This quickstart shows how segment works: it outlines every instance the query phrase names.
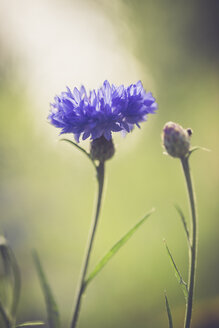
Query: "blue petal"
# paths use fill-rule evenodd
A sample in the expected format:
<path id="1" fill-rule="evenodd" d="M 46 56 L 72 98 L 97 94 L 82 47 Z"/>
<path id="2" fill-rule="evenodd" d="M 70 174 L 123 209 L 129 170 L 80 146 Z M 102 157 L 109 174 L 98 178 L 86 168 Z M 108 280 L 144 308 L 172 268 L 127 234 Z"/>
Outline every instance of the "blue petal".
<path id="1" fill-rule="evenodd" d="M 93 90 L 88 94 L 84 86 L 81 86 L 80 91 L 76 88 L 72 91 L 66 86 L 66 91 L 54 97 L 54 102 L 51 104 L 50 113 L 48 117 L 49 122 L 56 127 L 61 129 L 61 133 L 73 133 L 78 143 L 81 135 L 83 140 L 88 138 L 95 139 L 103 136 L 109 141 L 112 137 L 112 132 L 124 131 L 129 132 L 133 129 L 134 125 L 140 127 L 139 123 L 146 120 L 146 114 L 153 114 L 157 108 L 157 104 L 154 98 L 150 92 L 146 93 L 140 81 L 127 87 L 123 85 L 117 86 L 111 84 L 106 80 L 101 87 L 97 91 Z"/>
<path id="2" fill-rule="evenodd" d="M 105 131 L 104 134 L 104 136 L 108 141 L 112 139 L 112 135 L 110 131 Z"/>

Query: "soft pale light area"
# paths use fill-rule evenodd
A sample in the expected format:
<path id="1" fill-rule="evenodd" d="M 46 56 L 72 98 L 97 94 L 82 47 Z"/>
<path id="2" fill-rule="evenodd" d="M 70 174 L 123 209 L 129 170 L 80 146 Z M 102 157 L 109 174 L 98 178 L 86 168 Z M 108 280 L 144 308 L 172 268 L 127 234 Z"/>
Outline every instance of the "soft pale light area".
<path id="1" fill-rule="evenodd" d="M 1 33 L 8 48 L 9 48 L 18 70 L 18 74 L 27 90 L 29 96 L 43 112 L 44 117 L 48 109 L 48 103 L 52 101 L 55 94 L 64 90 L 66 85 L 72 87 L 84 84 L 89 88 L 97 88 L 106 79 L 115 84 L 122 83 L 126 84 L 133 83 L 141 78 L 140 70 L 137 61 L 122 43 L 121 36 L 116 30 L 116 26 L 94 1 L 52 1 L 40 0 L 36 1 L 24 0 L 6 0 L 0 3 L 0 25 Z"/>

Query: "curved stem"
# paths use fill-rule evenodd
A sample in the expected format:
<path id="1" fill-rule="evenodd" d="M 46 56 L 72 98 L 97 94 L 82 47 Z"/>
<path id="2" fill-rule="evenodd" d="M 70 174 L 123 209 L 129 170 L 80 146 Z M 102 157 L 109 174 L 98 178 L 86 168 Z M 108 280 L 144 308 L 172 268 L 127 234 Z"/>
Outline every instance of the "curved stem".
<path id="1" fill-rule="evenodd" d="M 100 162 L 99 166 L 97 168 L 98 191 L 97 203 L 96 207 L 96 211 L 92 225 L 90 230 L 87 247 L 85 254 L 84 262 L 83 263 L 80 277 L 77 289 L 74 308 L 74 312 L 71 324 L 71 328 L 75 328 L 77 323 L 79 313 L 80 309 L 81 300 L 83 293 L 85 289 L 85 285 L 84 284 L 90 257 L 91 252 L 94 239 L 98 221 L 100 210 L 102 197 L 104 181 L 104 162 Z"/>
<path id="2" fill-rule="evenodd" d="M 185 320 L 184 324 L 184 328 L 190 328 L 192 315 L 193 297 L 194 292 L 195 276 L 196 267 L 197 247 L 197 222 L 195 202 L 194 193 L 192 183 L 189 166 L 188 157 L 184 158 L 182 158 L 181 161 L 186 181 L 189 198 L 191 210 L 192 219 L 191 230 L 191 246 L 189 250 L 189 266 L 188 289 L 188 301 L 186 307 Z"/>

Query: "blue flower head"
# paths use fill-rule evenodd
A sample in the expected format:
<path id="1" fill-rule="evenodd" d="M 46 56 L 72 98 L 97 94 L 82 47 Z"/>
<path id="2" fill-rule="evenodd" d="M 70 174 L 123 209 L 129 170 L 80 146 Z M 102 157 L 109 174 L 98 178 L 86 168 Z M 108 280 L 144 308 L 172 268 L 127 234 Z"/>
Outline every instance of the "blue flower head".
<path id="1" fill-rule="evenodd" d="M 56 127 L 61 129 L 61 134 L 68 133 L 73 133 L 76 141 L 79 142 L 80 136 L 84 140 L 90 137 L 93 141 L 103 136 L 108 142 L 112 137 L 112 132 L 124 131 L 129 132 L 133 129 L 134 125 L 140 127 L 139 124 L 147 119 L 147 114 L 153 114 L 157 108 L 157 104 L 151 93 L 145 91 L 140 81 L 127 87 L 120 85 L 119 88 L 105 80 L 102 87 L 96 91 L 92 90 L 88 94 L 83 85 L 79 91 L 76 87 L 72 92 L 69 88 L 64 92 L 54 98 L 54 103 L 51 104 L 51 109 L 48 118 L 49 122 Z"/>

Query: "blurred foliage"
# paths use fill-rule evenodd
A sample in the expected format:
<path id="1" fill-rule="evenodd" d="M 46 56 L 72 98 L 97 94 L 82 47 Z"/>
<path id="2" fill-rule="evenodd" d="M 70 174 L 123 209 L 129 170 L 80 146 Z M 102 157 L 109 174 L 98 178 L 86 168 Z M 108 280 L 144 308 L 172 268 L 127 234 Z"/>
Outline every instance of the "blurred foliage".
<path id="1" fill-rule="evenodd" d="M 79 327 L 139 327 L 161 328 L 168 326 L 163 292 L 166 287 L 173 315 L 174 327 L 180 327 L 184 312 L 184 299 L 173 274 L 162 240 L 165 237 L 184 278 L 187 274 L 187 260 L 186 241 L 181 223 L 173 204 L 178 203 L 188 219 L 189 213 L 183 176 L 179 161 L 172 159 L 162 154 L 160 136 L 164 123 L 171 120 L 193 129 L 192 144 L 210 148 L 210 153 L 199 151 L 192 155 L 191 164 L 197 195 L 199 218 L 199 250 L 194 327 L 209 328 L 219 327 L 217 311 L 219 290 L 218 198 L 219 182 L 218 132 L 219 106 L 218 91 L 218 4 L 218 0 L 185 2 L 141 0 L 108 1 L 96 1 L 95 5 L 111 18 L 127 48 L 138 59 L 142 69 L 142 79 L 146 88 L 153 91 L 159 103 L 159 112 L 146 123 L 125 138 L 115 137 L 117 153 L 107 165 L 107 186 L 91 264 L 91 269 L 111 246 L 140 218 L 152 207 L 156 207 L 156 212 L 99 276 L 88 289 L 83 304 Z M 45 305 L 30 254 L 31 248 L 37 248 L 43 263 L 66 325 L 69 320 L 76 285 L 92 213 L 96 185 L 93 168 L 84 156 L 66 144 L 57 142 L 44 129 L 40 130 L 35 123 L 36 117 L 31 107 L 38 107 L 28 100 L 24 87 L 12 70 L 17 61 L 11 61 L 12 54 L 1 52 L 0 106 L 1 110 L 0 133 L 0 179 L 1 233 L 5 234 L 13 247 L 22 270 L 23 289 L 19 311 L 20 321 L 45 319 Z M 148 82 L 148 74 L 153 77 L 153 85 L 145 85 L 144 80 Z M 49 132 L 54 128 L 47 126 Z"/>

